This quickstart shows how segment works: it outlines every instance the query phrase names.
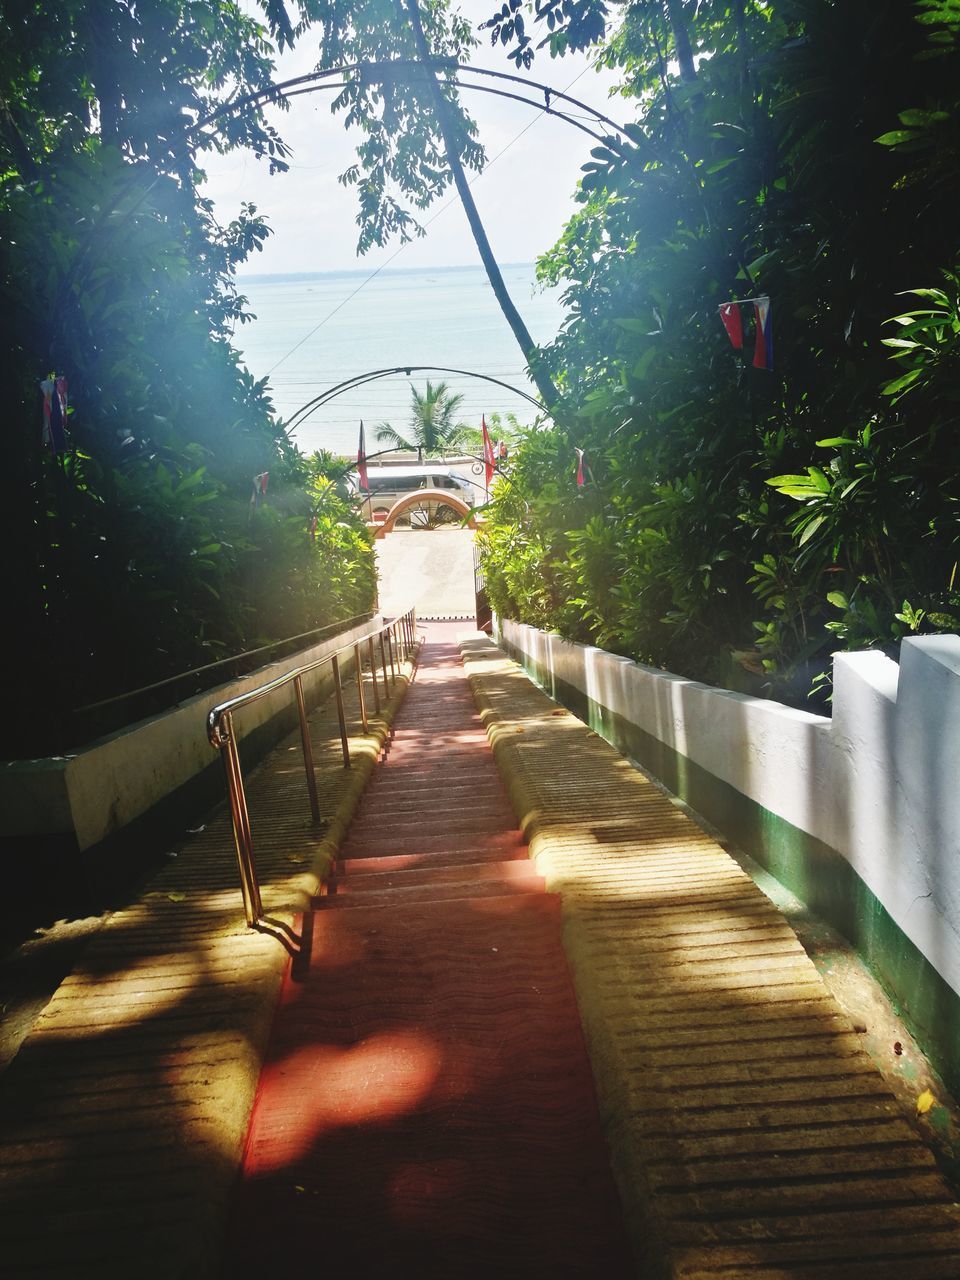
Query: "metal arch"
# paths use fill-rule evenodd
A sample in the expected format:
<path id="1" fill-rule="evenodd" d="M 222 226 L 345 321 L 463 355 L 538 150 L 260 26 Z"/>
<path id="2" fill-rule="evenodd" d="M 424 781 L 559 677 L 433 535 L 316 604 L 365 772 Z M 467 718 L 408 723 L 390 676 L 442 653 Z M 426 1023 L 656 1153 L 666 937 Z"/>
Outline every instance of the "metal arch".
<path id="1" fill-rule="evenodd" d="M 556 110 L 551 106 L 509 91 L 486 85 L 465 83 L 455 76 L 444 83 L 455 85 L 460 88 L 485 93 L 519 102 L 532 108 L 538 109 L 584 133 L 596 142 L 608 146 L 613 146 L 619 149 L 621 145 L 619 141 L 611 136 L 599 133 L 579 118 L 565 112 Z M 283 101 L 288 101 L 296 97 L 327 89 L 336 90 L 348 87 L 352 82 L 348 80 L 327 82 L 294 89 L 281 95 Z M 550 97 L 554 95 L 554 90 L 548 90 Z"/>
<path id="2" fill-rule="evenodd" d="M 626 142 L 631 140 L 626 128 L 587 103 L 549 85 L 512 74 L 447 60 L 439 60 L 427 64 L 415 59 L 397 59 L 388 61 L 349 63 L 295 77 L 222 105 L 190 126 L 183 135 L 188 138 L 225 117 L 234 115 L 249 107 L 257 107 L 328 88 L 342 88 L 354 82 L 326 83 L 336 77 L 343 77 L 355 72 L 361 72 L 361 82 L 380 83 L 397 76 L 397 71 L 418 72 L 453 73 L 452 83 L 461 88 L 479 90 L 516 100 L 540 109 L 587 133 L 598 142 L 620 146 L 617 139 L 596 132 L 578 119 L 553 107 L 553 102 L 561 102 L 586 113 L 599 126 L 604 125 Z M 465 83 L 459 78 L 464 75 L 475 75 L 519 85 L 526 91 L 536 90 L 543 95 L 543 104 L 505 90 Z"/>
<path id="3" fill-rule="evenodd" d="M 552 416 L 542 403 L 527 393 L 500 379 L 473 371 L 439 366 L 405 365 L 371 371 L 356 375 L 330 388 L 297 409 L 285 424 L 285 430 L 293 430 L 302 425 L 313 412 L 345 392 L 379 379 L 402 374 L 408 376 L 416 372 L 440 372 L 472 377 L 500 386 L 527 401 L 543 414 Z"/>

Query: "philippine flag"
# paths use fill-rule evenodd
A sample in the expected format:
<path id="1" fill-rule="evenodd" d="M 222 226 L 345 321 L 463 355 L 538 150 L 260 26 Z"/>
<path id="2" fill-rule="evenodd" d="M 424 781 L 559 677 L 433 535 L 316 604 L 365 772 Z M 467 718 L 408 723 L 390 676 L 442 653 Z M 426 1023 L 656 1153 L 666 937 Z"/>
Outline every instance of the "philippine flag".
<path id="1" fill-rule="evenodd" d="M 756 326 L 756 336 L 753 366 L 760 369 L 773 370 L 772 318 L 769 297 L 760 297 L 754 303 Z"/>

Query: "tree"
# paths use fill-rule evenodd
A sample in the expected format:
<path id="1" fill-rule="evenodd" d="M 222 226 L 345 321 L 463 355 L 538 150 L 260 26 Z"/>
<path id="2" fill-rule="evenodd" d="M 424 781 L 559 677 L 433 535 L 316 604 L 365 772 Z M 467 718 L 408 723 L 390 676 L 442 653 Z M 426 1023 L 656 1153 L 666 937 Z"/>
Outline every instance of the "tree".
<path id="1" fill-rule="evenodd" d="M 464 432 L 468 429 L 464 423 L 457 421 L 457 416 L 464 398 L 462 394 L 453 394 L 445 382 L 434 384 L 428 380 L 423 395 L 411 384 L 411 400 L 409 426 L 403 435 L 387 422 L 377 425 L 376 436 L 378 441 L 401 449 L 414 450 L 428 455 L 437 455 L 462 443 Z"/>
<path id="2" fill-rule="evenodd" d="M 445 0 L 332 0 L 320 7 L 312 0 L 299 0 L 301 19 L 295 38 L 318 40 L 318 67 L 344 67 L 344 86 L 332 109 L 346 112 L 345 124 L 359 126 L 366 135 L 357 152 L 357 161 L 340 176 L 341 183 L 358 187 L 358 251 L 363 253 L 397 235 L 402 242 L 425 233 L 417 217 L 451 186 L 455 184 L 490 284 L 545 403 L 552 406 L 558 397 L 551 376 L 505 285 L 467 181 L 466 170 L 481 171 L 485 157 L 475 125 L 460 103 L 455 81 L 458 62 L 465 61 L 476 40 L 469 23 Z"/>
<path id="3" fill-rule="evenodd" d="M 10 690 L 3 724 L 7 753 L 42 752 L 80 740 L 86 723 L 71 710 L 264 641 L 307 630 L 368 607 L 373 595 L 372 555 L 367 534 L 348 507 L 317 512 L 308 471 L 275 419 L 266 389 L 241 366 L 228 337 L 246 313 L 233 281 L 235 266 L 258 248 L 268 230 L 256 210 L 247 206 L 230 226 L 220 228 L 199 192 L 198 147 L 185 126 L 234 94 L 260 89 L 272 72 L 268 32 L 229 0 L 214 7 L 174 0 L 143 6 L 130 2 L 5 0 L 0 71 L 0 395 L 9 432 L 3 521 L 5 595 L 23 653 L 36 672 Z M 52 372 L 67 378 L 70 407 L 64 441 L 55 454 L 42 442 L 40 381 Z M 253 109 L 229 125 L 215 145 L 242 145 L 282 166 L 283 144 Z M 252 479 L 269 473 L 268 497 L 251 506 Z M 336 574 L 317 568 L 334 546 L 345 560 Z"/>
<path id="4" fill-rule="evenodd" d="M 583 175 L 578 212 L 540 266 L 542 279 L 563 285 L 572 316 L 548 354 L 587 452 L 591 481 L 578 492 L 568 432 L 538 433 L 513 455 L 522 500 L 501 493 L 487 523 L 488 587 L 498 609 L 691 675 L 803 701 L 812 681 L 822 695 L 833 649 L 876 645 L 895 653 L 900 637 L 914 630 L 956 629 L 960 618 L 960 456 L 957 451 L 956 345 L 960 246 L 954 214 L 960 187 L 956 142 L 960 45 L 954 4 L 857 0 L 747 0 L 734 5 L 634 3 L 600 56 L 624 69 L 626 91 L 643 104 L 630 151 L 597 150 Z M 759 370 L 733 351 L 719 323 L 718 304 L 763 293 L 773 299 L 776 371 Z M 676 48 L 681 20 L 691 57 Z"/>

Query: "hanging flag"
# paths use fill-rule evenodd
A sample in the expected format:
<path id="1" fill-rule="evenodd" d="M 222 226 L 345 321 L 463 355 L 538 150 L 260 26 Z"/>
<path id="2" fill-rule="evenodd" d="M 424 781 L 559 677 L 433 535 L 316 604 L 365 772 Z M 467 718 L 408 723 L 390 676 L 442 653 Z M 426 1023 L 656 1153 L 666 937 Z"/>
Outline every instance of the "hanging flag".
<path id="1" fill-rule="evenodd" d="M 55 384 L 55 401 L 56 405 L 59 409 L 62 426 L 66 425 L 68 411 L 67 390 L 68 384 L 65 376 L 56 377 Z"/>
<path id="2" fill-rule="evenodd" d="M 316 515 L 313 515 L 309 525 L 309 532 L 311 540 L 315 541 L 317 532 L 318 523 L 318 519 Z"/>
<path id="3" fill-rule="evenodd" d="M 64 376 L 58 377 L 54 376 L 40 382 L 43 399 L 43 416 L 42 443 L 49 446 L 54 456 L 64 452 L 66 445 L 65 429 L 67 420 L 67 380 Z"/>
<path id="4" fill-rule="evenodd" d="M 365 436 L 363 423 L 361 419 L 359 434 L 359 444 L 357 458 L 357 466 L 360 489 L 369 492 L 370 488 L 367 470 L 367 465 L 365 447 Z"/>
<path id="5" fill-rule="evenodd" d="M 585 483 L 584 470 L 584 450 L 580 448 L 575 447 L 575 452 L 577 456 L 577 465 L 576 480 L 578 487 L 582 487 Z"/>
<path id="6" fill-rule="evenodd" d="M 52 417 L 53 399 L 55 388 L 55 380 L 51 378 L 39 381 L 42 394 L 42 443 L 49 446 L 56 452 L 53 439 L 51 421 Z"/>
<path id="7" fill-rule="evenodd" d="M 754 300 L 756 327 L 756 337 L 753 363 L 754 367 L 772 371 L 773 365 L 772 319 L 769 297 L 763 296 Z"/>
<path id="8" fill-rule="evenodd" d="M 268 472 L 263 472 L 253 477 L 253 490 L 251 498 L 251 506 L 257 507 L 262 497 L 266 494 L 269 474 Z"/>
<path id="9" fill-rule="evenodd" d="M 485 470 L 485 485 L 488 490 L 496 469 L 496 461 L 492 444 L 485 421 L 485 415 L 482 415 L 482 429 L 483 451 Z"/>
<path id="10" fill-rule="evenodd" d="M 719 307 L 720 316 L 733 347 L 738 350 L 743 349 L 743 328 L 740 307 L 737 302 L 727 302 Z"/>

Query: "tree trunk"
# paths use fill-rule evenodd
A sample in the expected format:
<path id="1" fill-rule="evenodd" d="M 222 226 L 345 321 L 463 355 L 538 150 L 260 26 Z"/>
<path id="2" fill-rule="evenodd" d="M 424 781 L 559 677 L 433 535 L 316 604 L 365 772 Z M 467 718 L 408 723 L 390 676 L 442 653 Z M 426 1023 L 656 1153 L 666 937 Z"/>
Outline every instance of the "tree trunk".
<path id="1" fill-rule="evenodd" d="M 423 29 L 417 0 L 398 0 L 408 13 L 419 57 L 423 63 L 434 101 L 439 126 L 448 162 L 479 253 L 498 303 L 524 355 L 533 380 L 546 407 L 551 410 L 559 398 L 557 390 L 536 349 L 536 345 L 508 292 L 485 231 L 464 171 L 457 142 L 455 125 L 435 74 L 431 68 L 432 56 Z"/>
<path id="2" fill-rule="evenodd" d="M 696 82 L 697 75 L 690 41 L 683 9 L 682 0 L 666 0 L 666 6 L 669 22 L 673 33 L 675 50 L 679 64 L 681 79 L 686 82 Z"/>

